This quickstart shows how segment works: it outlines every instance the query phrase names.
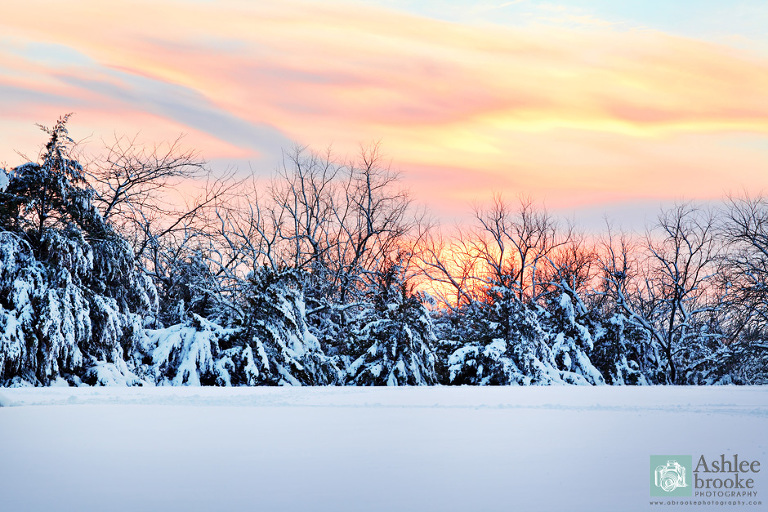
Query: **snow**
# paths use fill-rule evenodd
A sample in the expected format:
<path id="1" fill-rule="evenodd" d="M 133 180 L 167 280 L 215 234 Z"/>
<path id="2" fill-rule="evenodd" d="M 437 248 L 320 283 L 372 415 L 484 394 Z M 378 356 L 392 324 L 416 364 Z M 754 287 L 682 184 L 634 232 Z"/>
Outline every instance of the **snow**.
<path id="1" fill-rule="evenodd" d="M 142 380 L 131 372 L 124 361 L 118 359 L 116 363 L 109 363 L 101 361 L 97 361 L 87 371 L 85 375 L 86 380 L 98 386 L 126 386 L 147 385 L 148 383 Z M 62 378 L 58 380 L 67 383 Z"/>
<path id="2" fill-rule="evenodd" d="M 149 331 L 147 338 L 149 338 L 148 344 L 157 346 L 152 353 L 152 359 L 155 363 L 155 372 L 161 374 L 159 366 L 173 359 L 178 359 L 175 376 L 162 382 L 171 385 L 201 385 L 198 371 L 210 373 L 214 366 L 214 359 L 212 355 L 211 338 L 212 334 L 210 329 L 198 331 L 191 326 L 176 325 L 166 329 L 154 331 Z"/>
<path id="3" fill-rule="evenodd" d="M 0 438 L 13 441 L 0 443 L 0 493 L 3 510 L 49 511 L 220 510 L 311 511 L 467 511 L 558 510 L 579 511 L 654 510 L 649 503 L 648 456 L 660 454 L 735 454 L 768 465 L 768 388 L 754 387 L 431 387 L 385 388 L 333 387 L 267 388 L 158 387 L 148 388 L 10 388 L 1 390 Z M 765 505 L 768 480 L 764 472 L 756 474 L 756 486 Z M 663 507 L 667 510 L 720 510 L 724 507 Z"/>

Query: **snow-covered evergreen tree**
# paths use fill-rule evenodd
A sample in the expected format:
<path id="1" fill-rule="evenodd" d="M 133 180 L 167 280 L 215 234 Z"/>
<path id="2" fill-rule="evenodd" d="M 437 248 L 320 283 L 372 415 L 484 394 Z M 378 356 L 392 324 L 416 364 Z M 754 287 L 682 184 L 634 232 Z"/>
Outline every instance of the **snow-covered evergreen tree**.
<path id="1" fill-rule="evenodd" d="M 220 348 L 232 334 L 233 329 L 226 329 L 199 316 L 193 314 L 187 321 L 165 328 L 146 331 L 135 354 L 144 364 L 141 368 L 143 377 L 160 385 L 253 385 L 257 383 L 258 370 L 253 363 L 252 351 L 248 347 L 240 351 L 231 349 L 228 354 Z"/>
<path id="2" fill-rule="evenodd" d="M 371 305 L 360 314 L 355 322 L 358 327 L 353 334 L 354 344 L 365 349 L 347 368 L 348 383 L 354 385 L 431 385 L 437 382 L 433 346 L 436 341 L 432 320 L 428 311 L 422 302 L 422 297 L 410 289 L 404 276 L 405 270 L 401 256 L 394 261 L 389 261 L 380 276 Z"/>
<path id="3" fill-rule="evenodd" d="M 604 377 L 591 361 L 590 356 L 594 348 L 594 343 L 586 307 L 577 293 L 563 281 L 560 285 L 561 292 L 549 309 L 545 322 L 548 327 L 552 354 L 561 378 L 565 382 L 573 384 L 587 384 L 596 385 L 605 383 Z"/>
<path id="4" fill-rule="evenodd" d="M 438 368 L 444 384 L 492 385 L 569 384 L 593 385 L 606 383 L 600 371 L 593 365 L 590 356 L 593 349 L 593 337 L 585 306 L 576 293 L 569 289 L 555 295 L 556 299 L 546 307 L 541 305 L 521 302 L 514 294 L 499 286 L 489 293 L 487 302 L 476 301 L 440 319 L 443 325 L 453 324 L 448 330 L 440 329 L 441 334 L 448 334 L 437 347 L 441 360 Z"/>
<path id="5" fill-rule="evenodd" d="M 123 373 L 132 373 L 126 362 L 126 354 L 132 351 L 141 335 L 142 318 L 152 318 L 156 313 L 157 303 L 153 285 L 135 269 L 131 247 L 110 229 L 92 203 L 93 194 L 85 179 L 82 166 L 70 156 L 71 140 L 68 136 L 65 116 L 51 129 L 43 129 L 51 136 L 39 163 L 27 163 L 10 170 L 7 185 L 0 195 L 0 321 L 3 325 L 0 349 L 0 378 L 7 380 L 18 378 L 43 385 L 61 376 L 75 382 L 88 375 L 90 368 L 102 363 L 114 364 Z"/>
<path id="6" fill-rule="evenodd" d="M 276 271 L 266 266 L 251 274 L 247 290 L 245 315 L 236 334 L 232 339 L 233 346 L 250 347 L 253 351 L 259 372 L 258 383 L 265 384 L 314 385 L 335 384 L 339 382 L 340 372 L 330 358 L 324 354 L 316 336 L 310 332 L 306 318 L 306 307 L 301 288 L 301 273 L 295 270 Z"/>
<path id="7" fill-rule="evenodd" d="M 148 331 L 137 356 L 151 366 L 146 375 L 154 376 L 158 384 L 181 385 L 324 385 L 341 383 L 342 374 L 332 359 L 322 351 L 319 341 L 308 329 L 304 299 L 301 290 L 301 272 L 293 270 L 276 271 L 267 267 L 261 267 L 251 274 L 245 286 L 242 309 L 237 315 L 222 319 L 227 328 L 193 313 L 185 321 L 163 329 Z"/>
<path id="8" fill-rule="evenodd" d="M 660 352 L 657 346 L 652 343 L 647 331 L 620 312 L 616 312 L 606 319 L 593 313 L 592 322 L 594 326 L 594 347 L 590 358 L 594 366 L 598 368 L 608 384 L 619 385 L 642 385 L 663 383 L 665 379 L 665 373 Z"/>
<path id="9" fill-rule="evenodd" d="M 448 346 L 456 347 L 447 358 L 447 384 L 488 385 L 508 385 L 549 384 L 560 380 L 551 350 L 547 343 L 547 334 L 540 321 L 541 309 L 537 306 L 527 305 L 519 301 L 504 289 L 498 288 L 491 292 L 488 303 L 479 301 L 469 305 L 456 312 L 460 315 L 458 326 L 455 330 L 452 342 L 441 341 L 441 352 Z"/>
<path id="10" fill-rule="evenodd" d="M 160 315 L 163 323 L 168 324 L 182 323 L 195 315 L 211 319 L 221 316 L 215 294 L 220 287 L 219 283 L 220 279 L 215 276 L 203 255 L 198 252 L 194 252 L 188 256 L 172 262 L 170 271 L 158 279 L 159 293 L 162 297 Z"/>

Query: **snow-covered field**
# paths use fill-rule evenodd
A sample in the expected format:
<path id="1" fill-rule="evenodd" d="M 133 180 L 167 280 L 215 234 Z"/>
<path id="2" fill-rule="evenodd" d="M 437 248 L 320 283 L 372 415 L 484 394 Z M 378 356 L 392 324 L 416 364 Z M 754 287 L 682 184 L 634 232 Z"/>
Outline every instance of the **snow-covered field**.
<path id="1" fill-rule="evenodd" d="M 0 455 L 0 511 L 132 511 L 506 511 L 767 510 L 768 501 L 768 388 L 704 387 L 665 387 L 631 388 L 610 387 L 230 388 L 84 388 L 0 389 Z M 687 454 L 759 460 L 766 469 L 754 475 L 760 506 L 722 504 L 675 506 L 650 505 L 649 455 Z"/>

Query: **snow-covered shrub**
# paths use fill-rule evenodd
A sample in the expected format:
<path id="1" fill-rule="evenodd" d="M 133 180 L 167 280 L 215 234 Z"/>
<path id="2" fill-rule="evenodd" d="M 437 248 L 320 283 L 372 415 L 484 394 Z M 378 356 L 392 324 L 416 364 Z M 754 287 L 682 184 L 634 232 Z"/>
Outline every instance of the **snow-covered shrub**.
<path id="1" fill-rule="evenodd" d="M 715 361 L 721 363 L 729 359 L 733 363 L 724 367 L 731 371 L 727 373 L 722 372 L 713 383 L 722 383 L 731 376 L 732 383 L 741 383 L 749 385 L 768 385 L 768 340 L 762 339 L 755 340 L 746 340 L 734 342 L 724 347 L 712 356 Z M 723 357 L 723 352 L 727 352 L 730 358 Z"/>
<path id="2" fill-rule="evenodd" d="M 203 255 L 195 252 L 189 255 L 167 263 L 168 268 L 162 277 L 158 279 L 158 292 L 162 298 L 160 312 L 160 316 L 164 324 L 181 323 L 195 315 L 211 319 L 220 315 L 217 309 L 218 304 L 213 295 L 213 291 L 219 289 L 219 278 L 213 274 Z"/>
<path id="3" fill-rule="evenodd" d="M 76 384 L 82 383 L 95 386 L 143 386 L 150 383 L 142 379 L 134 373 L 121 358 L 115 362 L 94 361 L 85 372 L 81 379 L 74 377 L 70 377 L 71 381 Z"/>
<path id="4" fill-rule="evenodd" d="M 530 379 L 523 374 L 509 355 L 507 342 L 500 337 L 484 345 L 476 342 L 462 343 L 444 341 L 441 343 L 451 350 L 445 362 L 447 366 L 446 384 L 479 385 L 514 385 L 530 383 Z"/>
<path id="5" fill-rule="evenodd" d="M 687 354 L 689 361 L 683 370 L 686 384 L 699 385 L 737 384 L 750 385 L 761 385 L 768 384 L 768 343 L 764 339 L 745 337 L 729 343 L 719 343 L 714 346 L 705 346 L 705 350 L 697 347 L 697 353 L 698 357 L 694 358 Z"/>
<path id="6" fill-rule="evenodd" d="M 186 322 L 160 329 L 146 330 L 138 349 L 134 354 L 135 366 L 140 369 L 141 378 L 159 385 L 190 385 L 251 386 L 259 384 L 263 366 L 258 365 L 251 346 L 237 344 L 233 347 L 232 338 L 238 336 L 238 329 L 226 328 L 193 314 Z"/>

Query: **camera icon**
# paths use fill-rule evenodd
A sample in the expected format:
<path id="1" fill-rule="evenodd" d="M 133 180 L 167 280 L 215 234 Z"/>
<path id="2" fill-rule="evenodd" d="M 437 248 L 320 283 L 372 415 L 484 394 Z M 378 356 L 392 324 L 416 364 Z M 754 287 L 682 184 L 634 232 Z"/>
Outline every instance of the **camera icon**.
<path id="1" fill-rule="evenodd" d="M 675 460 L 668 460 L 666 464 L 657 466 L 655 470 L 655 485 L 666 492 L 671 492 L 680 487 L 688 487 L 685 476 L 685 467 L 681 465 Z"/>

